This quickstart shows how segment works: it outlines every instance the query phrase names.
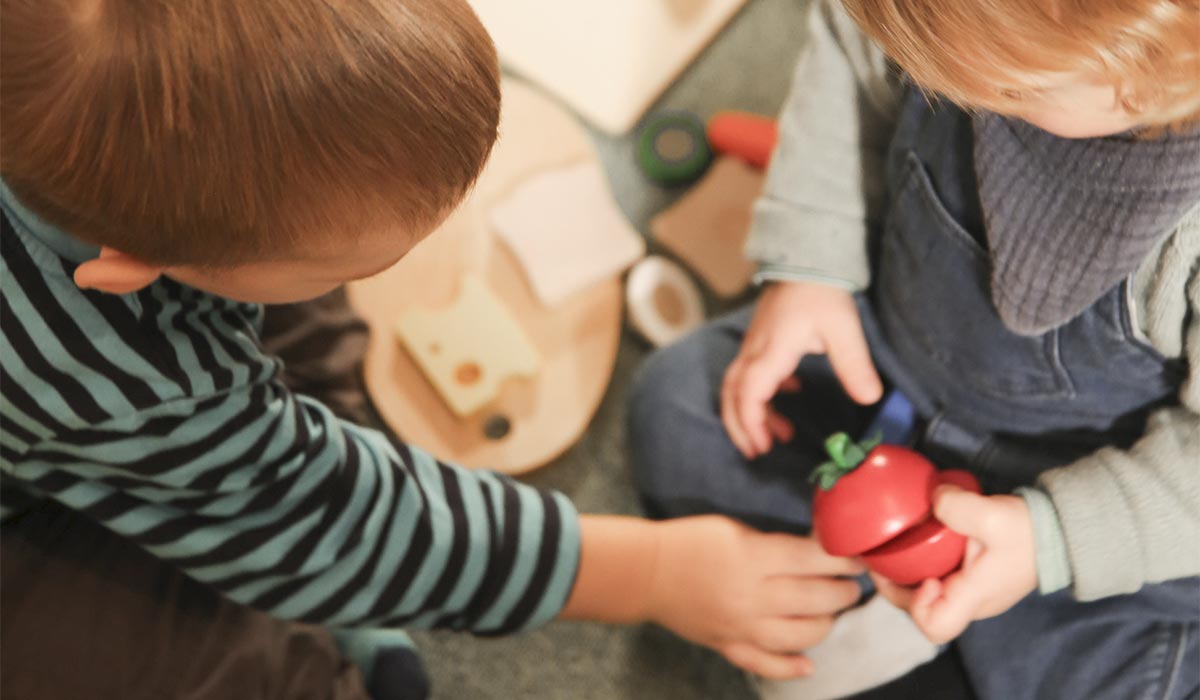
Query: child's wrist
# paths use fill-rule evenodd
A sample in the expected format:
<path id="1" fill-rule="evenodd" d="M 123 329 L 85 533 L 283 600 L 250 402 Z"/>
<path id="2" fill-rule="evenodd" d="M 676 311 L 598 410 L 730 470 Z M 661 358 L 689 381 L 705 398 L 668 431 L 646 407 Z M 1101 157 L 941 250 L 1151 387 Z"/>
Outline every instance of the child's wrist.
<path id="1" fill-rule="evenodd" d="M 1035 541 L 1035 559 L 1039 592 L 1043 594 L 1051 593 L 1067 587 L 1072 583 L 1072 571 L 1065 538 L 1056 509 L 1048 494 L 1037 488 L 1026 487 L 1017 489 L 1016 494 L 1023 499 L 1028 510 Z"/>
<path id="2" fill-rule="evenodd" d="M 581 539 L 580 563 L 574 587 L 561 614 L 564 619 L 582 619 L 603 622 L 628 624 L 651 620 L 655 607 L 657 572 L 659 566 L 663 524 L 632 517 L 583 515 L 580 519 Z"/>
<path id="3" fill-rule="evenodd" d="M 670 521 L 652 522 L 646 536 L 647 544 L 647 576 L 644 580 L 644 594 L 641 598 L 638 610 L 639 620 L 666 625 L 661 614 L 666 608 L 663 596 L 671 594 L 663 582 L 665 561 L 669 558 L 666 551 L 668 545 L 666 540 L 669 533 Z"/>

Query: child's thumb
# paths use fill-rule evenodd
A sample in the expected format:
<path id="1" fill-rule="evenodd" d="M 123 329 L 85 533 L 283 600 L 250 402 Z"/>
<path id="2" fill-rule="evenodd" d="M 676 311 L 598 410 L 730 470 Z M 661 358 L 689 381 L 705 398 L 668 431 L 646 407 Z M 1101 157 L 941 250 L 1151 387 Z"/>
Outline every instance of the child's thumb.
<path id="1" fill-rule="evenodd" d="M 988 497 L 951 485 L 941 485 L 933 493 L 933 513 L 937 519 L 951 529 L 965 536 L 980 539 L 986 539 L 991 504 Z"/>
<path id="2" fill-rule="evenodd" d="M 851 324 L 840 324 L 840 328 L 828 330 L 825 338 L 828 359 L 835 373 L 848 395 L 855 401 L 864 405 L 874 404 L 882 397 L 883 386 L 872 360 L 868 346 L 859 323 Z"/>

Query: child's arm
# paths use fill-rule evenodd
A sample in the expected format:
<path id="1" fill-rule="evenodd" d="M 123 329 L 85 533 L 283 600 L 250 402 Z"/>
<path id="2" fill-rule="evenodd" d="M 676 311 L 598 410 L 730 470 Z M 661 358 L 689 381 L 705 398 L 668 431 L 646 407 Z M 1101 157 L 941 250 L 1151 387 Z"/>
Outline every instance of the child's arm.
<path id="1" fill-rule="evenodd" d="M 811 3 L 805 44 L 796 68 L 789 97 L 779 117 L 779 142 L 773 155 L 764 193 L 757 202 L 746 248 L 747 256 L 759 264 L 759 280 L 807 280 L 827 283 L 855 292 L 869 285 L 868 235 L 882 215 L 885 193 L 884 165 L 898 107 L 900 90 L 897 78 L 881 51 L 858 29 L 837 0 L 817 0 Z"/>
<path id="2" fill-rule="evenodd" d="M 567 597 L 576 568 L 579 544 L 578 517 L 562 495 L 545 493 L 491 472 L 465 470 L 441 463 L 418 449 L 390 444 L 384 434 L 341 421 L 319 402 L 296 394 L 271 377 L 273 362 L 263 355 L 261 364 L 236 366 L 232 371 L 190 377 L 193 386 L 215 379 L 215 389 L 102 421 L 82 430 L 64 430 L 32 446 L 21 458 L 17 477 L 42 492 L 91 517 L 237 601 L 279 617 L 340 626 L 444 626 L 484 633 L 506 633 L 553 619 Z M 239 385 L 256 366 L 260 377 Z"/>
<path id="3" fill-rule="evenodd" d="M 1151 413 L 1144 434 L 1129 450 L 1105 448 L 1072 464 L 1042 473 L 1035 488 L 1022 493 L 1033 515 L 1038 549 L 1038 572 L 1041 591 L 1048 592 L 1070 586 L 1076 598 L 1088 600 L 1135 591 L 1144 584 L 1200 574 L 1200 464 L 1200 267 L 1200 211 L 1197 207 L 1163 245 L 1156 259 L 1142 269 L 1134 286 L 1140 324 L 1152 346 L 1166 357 L 1176 358 L 1188 374 L 1181 386 L 1177 404 Z"/>
<path id="4" fill-rule="evenodd" d="M 757 280 L 775 282 L 760 299 L 738 356 L 728 369 L 722 389 L 722 420 L 732 441 L 748 459 L 768 452 L 774 440 L 787 441 L 792 429 L 769 405 L 805 354 L 826 354 L 850 397 L 866 404 L 879 398 L 882 387 L 870 359 L 851 292 L 866 288 L 869 282 L 868 237 L 880 216 L 884 195 L 884 165 L 898 102 L 897 81 L 882 53 L 859 31 L 836 0 L 818 0 L 811 4 L 806 43 L 794 75 L 791 94 L 779 118 L 780 139 L 773 156 L 763 195 L 758 199 L 745 251 L 759 266 Z"/>
<path id="5" fill-rule="evenodd" d="M 197 398 L 185 398 L 41 440 L 22 455 L 17 477 L 38 490 L 94 518 L 233 599 L 281 617 L 339 626 L 447 627 L 492 635 L 527 629 L 564 613 L 568 616 L 614 622 L 657 621 L 688 638 L 715 647 L 733 661 L 765 675 L 788 676 L 806 672 L 808 662 L 794 653 L 818 641 L 830 627 L 833 613 L 856 602 L 860 591 L 853 581 L 809 580 L 806 576 L 855 573 L 857 564 L 824 556 L 813 543 L 798 537 L 757 533 L 724 517 L 691 518 L 660 524 L 632 518 L 578 517 L 569 501 L 490 472 L 467 470 L 441 463 L 414 447 L 391 445 L 383 434 L 340 421 L 318 402 L 294 394 L 272 379 Z M 35 405 L 14 393 L 25 412 L 37 412 Z"/>

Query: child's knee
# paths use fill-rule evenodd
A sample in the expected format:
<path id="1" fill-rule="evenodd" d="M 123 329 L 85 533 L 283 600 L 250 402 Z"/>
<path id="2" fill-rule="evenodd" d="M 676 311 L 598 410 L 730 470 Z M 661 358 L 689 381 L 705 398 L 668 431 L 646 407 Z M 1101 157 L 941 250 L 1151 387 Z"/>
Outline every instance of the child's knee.
<path id="1" fill-rule="evenodd" d="M 655 504 L 676 497 L 682 480 L 696 484 L 696 451 L 704 452 L 710 438 L 724 435 L 719 413 L 719 375 L 715 377 L 703 360 L 709 352 L 702 334 L 660 350 L 649 357 L 634 379 L 628 398 L 628 439 L 635 484 L 645 504 L 653 511 L 657 510 Z"/>
<path id="2" fill-rule="evenodd" d="M 687 430 L 683 417 L 698 411 L 715 413 L 715 406 L 706 398 L 712 395 L 702 368 L 696 361 L 695 345 L 687 341 L 655 351 L 644 363 L 635 376 L 627 400 L 630 443 L 636 466 L 655 459 L 663 442 L 677 442 Z"/>
<path id="3" fill-rule="evenodd" d="M 716 414 L 721 380 L 725 369 L 736 353 L 737 346 L 728 344 L 715 329 L 706 327 L 676 343 L 657 350 L 647 358 L 634 377 L 629 396 L 630 416 L 655 423 L 674 413 L 686 412 L 691 413 L 701 406 L 710 413 Z"/>
<path id="4" fill-rule="evenodd" d="M 645 360 L 634 376 L 627 399 L 631 431 L 639 431 L 647 426 L 652 427 L 669 407 L 672 384 L 679 381 L 683 374 L 675 361 L 676 346 L 670 346 L 654 352 Z"/>

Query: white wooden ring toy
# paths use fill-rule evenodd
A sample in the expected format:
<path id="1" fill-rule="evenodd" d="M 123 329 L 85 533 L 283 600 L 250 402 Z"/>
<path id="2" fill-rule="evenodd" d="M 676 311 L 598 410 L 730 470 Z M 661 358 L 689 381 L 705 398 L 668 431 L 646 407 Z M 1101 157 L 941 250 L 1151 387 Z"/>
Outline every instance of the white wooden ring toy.
<path id="1" fill-rule="evenodd" d="M 626 300 L 631 325 L 652 344 L 657 347 L 667 345 L 703 323 L 705 317 L 702 299 L 697 286 L 679 265 L 661 256 L 649 256 L 633 266 L 626 283 Z"/>

